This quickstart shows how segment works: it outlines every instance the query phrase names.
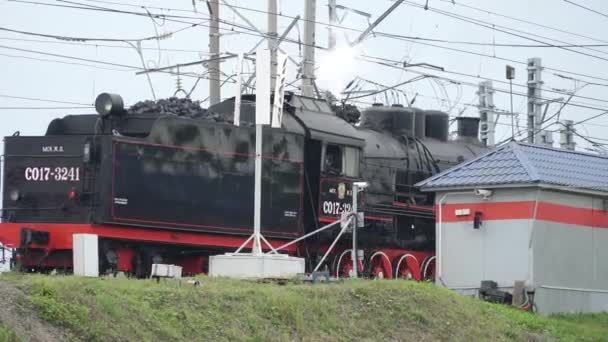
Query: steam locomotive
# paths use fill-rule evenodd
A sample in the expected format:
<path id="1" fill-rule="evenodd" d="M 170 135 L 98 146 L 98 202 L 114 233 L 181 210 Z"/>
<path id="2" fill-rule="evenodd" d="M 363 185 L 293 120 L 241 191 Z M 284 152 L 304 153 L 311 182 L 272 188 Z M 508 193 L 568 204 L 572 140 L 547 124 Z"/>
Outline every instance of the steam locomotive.
<path id="1" fill-rule="evenodd" d="M 5 138 L 4 190 L 0 243 L 14 249 L 17 265 L 26 270 L 72 269 L 72 234 L 89 233 L 98 235 L 100 268 L 102 273 L 119 271 L 138 276 L 147 276 L 152 263 L 170 263 L 182 266 L 185 274 L 207 272 L 209 255 L 235 251 L 252 231 L 254 201 L 255 95 L 242 96 L 239 126 L 233 124 L 235 98 L 229 99 L 205 109 L 185 99 L 171 99 L 182 104 L 172 111 L 170 103 L 143 102 L 125 111 L 120 96 L 102 93 L 96 100 L 98 114 L 70 115 L 53 120 L 44 136 L 21 136 L 17 133 Z M 357 229 L 359 272 L 375 277 L 424 279 L 434 277 L 434 221 L 433 198 L 414 189 L 413 184 L 485 151 L 477 139 L 479 119 L 463 118 L 458 121 L 459 138 L 448 140 L 449 119 L 447 113 L 379 104 L 363 110 L 356 124 L 344 120 L 325 100 L 286 94 L 282 128 L 264 127 L 261 232 L 274 247 L 335 221 L 352 207 L 352 182 L 362 180 L 369 183 L 361 203 L 365 217 L 365 227 Z M 327 250 L 339 228 L 310 237 L 281 251 L 306 258 L 309 271 Z M 324 266 L 337 276 L 345 276 L 352 271 L 348 238 L 342 238 Z"/>

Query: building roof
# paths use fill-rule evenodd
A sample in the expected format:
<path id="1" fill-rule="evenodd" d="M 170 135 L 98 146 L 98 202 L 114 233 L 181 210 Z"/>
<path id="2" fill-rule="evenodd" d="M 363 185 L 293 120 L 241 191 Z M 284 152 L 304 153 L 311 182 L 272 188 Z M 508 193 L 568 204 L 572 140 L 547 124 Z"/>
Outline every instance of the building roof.
<path id="1" fill-rule="evenodd" d="M 470 188 L 484 186 L 488 187 L 500 185 L 536 185 L 534 184 L 564 187 L 572 187 L 572 189 L 608 192 L 608 157 L 594 154 L 566 150 L 543 146 L 515 142 L 511 142 L 490 152 L 438 174 L 417 184 L 423 191 L 451 188 Z"/>

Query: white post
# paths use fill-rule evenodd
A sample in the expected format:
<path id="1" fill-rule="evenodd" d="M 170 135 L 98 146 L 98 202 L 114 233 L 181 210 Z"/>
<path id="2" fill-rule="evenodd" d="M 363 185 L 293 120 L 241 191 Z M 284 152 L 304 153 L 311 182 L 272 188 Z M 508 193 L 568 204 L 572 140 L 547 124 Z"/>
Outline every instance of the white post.
<path id="1" fill-rule="evenodd" d="M 261 204 L 262 182 L 262 150 L 263 146 L 262 142 L 263 138 L 263 125 L 259 123 L 256 123 L 256 131 L 255 133 L 256 137 L 255 160 L 255 183 L 254 190 L 255 194 L 254 201 L 254 232 L 252 254 L 259 255 L 262 253 L 260 236 L 261 232 Z"/>
<path id="2" fill-rule="evenodd" d="M 275 88 L 277 64 L 277 11 L 278 13 L 277 4 L 277 0 L 268 0 L 267 6 L 268 10 L 267 22 L 268 28 L 268 48 L 271 53 L 271 84 L 270 82 L 271 90 Z"/>
<path id="3" fill-rule="evenodd" d="M 256 125 L 256 131 L 255 166 L 254 175 L 255 179 L 254 188 L 254 229 L 252 254 L 257 255 L 262 255 L 261 242 L 261 205 L 262 183 L 262 164 L 263 142 L 263 125 L 270 124 L 271 107 L 270 102 L 270 51 L 259 47 L 256 52 L 256 77 L 257 81 L 256 90 L 256 115 L 255 119 Z"/>
<path id="4" fill-rule="evenodd" d="M 234 107 L 234 111 L 233 124 L 236 126 L 240 126 L 241 99 L 242 101 L 242 65 L 244 57 L 242 53 L 238 55 L 237 64 L 237 92 L 235 98 Z"/>
<path id="5" fill-rule="evenodd" d="M 210 105 L 218 104 L 221 100 L 221 95 L 220 90 L 221 86 L 220 81 L 220 60 L 219 62 L 220 53 L 219 18 L 219 0 L 213 0 L 208 2 L 212 13 L 209 28 L 209 44 L 210 60 L 208 65 L 209 75 L 209 97 Z"/>
<path id="6" fill-rule="evenodd" d="M 357 278 L 358 274 L 358 265 L 356 243 L 356 231 L 358 223 L 358 185 L 353 183 L 352 188 L 352 209 L 354 214 L 354 218 L 351 222 L 352 228 L 352 252 L 351 250 L 352 262 L 353 268 L 351 276 L 353 278 Z"/>
<path id="7" fill-rule="evenodd" d="M 305 0 L 304 36 L 304 40 L 302 68 L 302 77 L 301 92 L 303 96 L 312 97 L 314 96 L 314 84 L 315 50 L 315 31 L 316 9 L 316 0 Z"/>

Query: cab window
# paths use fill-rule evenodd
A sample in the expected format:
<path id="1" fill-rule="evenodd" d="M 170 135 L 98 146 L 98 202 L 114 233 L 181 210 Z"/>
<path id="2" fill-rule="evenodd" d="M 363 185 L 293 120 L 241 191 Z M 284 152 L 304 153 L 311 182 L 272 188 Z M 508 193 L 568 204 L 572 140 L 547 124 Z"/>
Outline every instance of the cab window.
<path id="1" fill-rule="evenodd" d="M 349 177 L 359 177 L 359 149 L 352 147 L 344 147 L 344 174 Z"/>
<path id="2" fill-rule="evenodd" d="M 333 144 L 327 144 L 325 150 L 325 157 L 323 170 L 327 173 L 335 175 L 344 175 L 350 177 L 359 177 L 359 152 L 358 148 L 337 145 Z"/>
<path id="3" fill-rule="evenodd" d="M 331 144 L 327 144 L 325 152 L 324 171 L 331 174 L 338 175 L 342 174 L 343 168 L 343 157 L 342 150 L 340 146 Z"/>

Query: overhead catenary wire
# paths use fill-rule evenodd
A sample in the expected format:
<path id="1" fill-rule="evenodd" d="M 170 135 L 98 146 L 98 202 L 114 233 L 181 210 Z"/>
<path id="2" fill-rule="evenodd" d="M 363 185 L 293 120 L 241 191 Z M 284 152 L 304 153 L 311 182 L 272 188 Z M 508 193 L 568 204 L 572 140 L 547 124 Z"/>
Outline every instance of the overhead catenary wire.
<path id="1" fill-rule="evenodd" d="M 101 8 L 103 7 L 94 6 L 93 9 L 106 10 L 113 12 L 123 13 L 124 11 L 113 10 L 109 9 Z M 69 1 L 61 1 L 64 2 L 74 4 L 78 4 L 77 2 Z M 608 101 L 590 98 L 590 99 L 598 101 L 603 101 L 608 102 Z M 251 29 L 246 27 L 240 26 L 240 28 L 251 30 Z M 260 35 L 260 34 L 256 32 L 257 33 L 253 35 L 256 35 L 264 37 L 264 35 Z M 125 12 L 128 14 L 135 14 L 135 12 Z M 155 14 L 154 16 L 160 17 L 162 15 Z M 473 76 L 478 78 L 482 78 L 484 77 L 478 76 Z M 224 20 L 220 20 L 220 22 L 227 22 Z M 557 93 L 564 94 L 563 92 L 555 92 Z M 235 23 L 234 23 L 230 23 L 228 24 L 235 25 Z M 143 12 L 138 14 L 143 15 Z M 20 0 L 15 0 L 20 2 L 22 1 Z M 315 46 L 315 47 L 320 48 L 322 47 Z M 551 92 L 553 90 L 546 90 Z M 242 32 L 240 33 L 246 33 L 244 32 L 240 31 Z M 501 82 L 503 81 L 499 81 L 497 82 Z M 579 96 L 577 95 L 577 97 L 581 97 Z M 289 41 L 288 39 L 285 40 Z M 30 3 L 29 0 L 28 3 Z M 149 14 L 144 14 L 147 15 Z M 235 30 L 230 30 L 233 31 Z M 588 105 L 587 108 L 589 107 Z"/>
<path id="2" fill-rule="evenodd" d="M 361 59 L 363 60 L 367 60 L 371 62 L 389 67 L 399 69 L 403 68 L 393 63 L 398 63 L 398 61 L 383 58 L 364 55 Z M 432 75 L 439 79 L 442 79 L 448 81 L 473 87 L 478 87 L 478 84 L 446 77 L 433 74 L 425 73 L 414 70 L 409 70 L 407 71 L 415 74 Z M 608 109 L 590 105 L 571 102 L 569 105 L 582 108 L 589 109 L 604 111 Z M 494 88 L 495 91 L 509 94 L 512 93 L 508 90 L 498 88 Z M 513 92 L 513 95 L 528 98 L 528 94 L 523 93 Z M 532 96 L 531 98 L 542 100 L 555 100 L 549 98 L 536 96 Z M 481 76 L 473 76 L 477 78 L 488 79 Z M 365 58 L 374 58 L 378 60 L 370 60 Z M 559 103 L 561 101 L 554 101 Z M 384 62 L 380 61 L 381 60 L 385 60 Z"/>
<path id="3" fill-rule="evenodd" d="M 100 64 L 125 68 L 133 70 L 146 70 L 145 68 L 136 66 L 118 63 L 79 57 L 60 54 L 53 53 L 42 51 L 35 50 L 25 49 L 2 45 L 0 45 L 0 49 L 5 49 L 18 51 L 38 54 L 50 56 L 75 60 Z M 180 76 L 192 77 L 197 78 L 202 76 L 189 73 L 180 73 Z M 160 72 L 174 75 L 176 73 L 172 71 L 160 71 Z"/>
<path id="4" fill-rule="evenodd" d="M 582 34 L 569 31 L 563 29 L 541 24 L 540 23 L 511 16 L 503 14 L 467 4 L 460 0 L 457 2 L 450 0 L 439 0 L 445 3 L 448 3 L 457 7 L 462 7 L 474 10 L 482 13 L 486 15 L 488 14 L 518 22 L 562 33 L 599 42 L 608 43 L 608 41 Z"/>
<path id="5" fill-rule="evenodd" d="M 31 60 L 39 62 L 43 62 L 63 64 L 70 65 L 86 67 L 96 69 L 111 71 L 126 72 L 130 71 L 130 69 L 122 69 L 106 67 L 89 64 L 74 62 L 72 62 L 57 60 L 41 58 L 37 58 L 28 56 L 19 55 L 15 55 L 0 53 L 0 56 L 19 59 Z"/>
<path id="6" fill-rule="evenodd" d="M 605 108 L 600 108 L 589 106 L 579 104 L 571 103 L 571 105 L 589 109 L 601 110 L 605 110 Z M 256 36 L 265 37 L 257 32 L 254 33 L 250 32 L 246 32 L 240 31 L 240 32 Z M 252 29 L 233 23 L 229 23 L 230 24 L 250 31 L 254 31 Z M 289 42 L 301 44 L 301 43 L 286 38 L 285 41 L 289 41 Z M 205 26 L 207 25 L 195 24 L 189 22 L 185 22 L 186 23 L 198 26 Z M 459 82 L 464 83 L 466 82 L 456 81 L 452 79 L 448 79 L 444 77 L 444 79 L 454 82 Z M 528 96 L 525 94 L 518 93 L 513 95 L 522 96 Z M 166 19 L 172 21 L 183 22 L 178 20 L 172 19 Z M 468 83 L 470 84 L 466 84 L 475 87 L 478 85 Z M 321 49 L 326 49 L 315 45 L 314 47 Z M 496 91 L 505 92 L 507 91 L 498 89 Z M 225 20 L 220 20 L 221 22 L 225 22 Z M 133 12 L 128 12 L 126 13 L 130 14 Z M 543 100 L 546 98 L 538 98 Z M 136 68 L 135 66 L 131 68 Z M 235 30 L 230 30 L 233 31 Z M 386 63 L 381 63 L 384 64 Z M 137 68 L 140 69 L 142 68 Z"/>
<path id="7" fill-rule="evenodd" d="M 510 83 L 505 81 L 473 74 L 466 73 L 450 70 L 439 70 L 434 68 L 430 68 L 423 66 L 420 67 L 425 68 L 430 70 L 445 73 L 468 77 L 484 80 L 491 80 L 494 82 L 509 85 Z M 367 57 L 391 63 L 395 63 L 395 65 L 401 65 L 401 62 L 392 59 L 380 57 L 369 56 L 365 55 L 364 57 Z M 545 88 L 540 88 L 544 91 L 561 95 L 572 95 L 571 92 Z M 594 101 L 608 103 L 608 100 L 574 94 L 573 96 L 578 98 L 591 100 Z M 513 83 L 513 85 L 524 88 L 529 88 L 526 84 Z M 573 103 L 578 103 L 584 105 L 593 105 L 585 102 L 575 102 Z"/>
<path id="8" fill-rule="evenodd" d="M 76 105 L 83 106 L 90 106 L 93 104 L 89 103 L 86 103 L 60 100 L 48 99 L 33 97 L 20 96 L 16 95 L 0 94 L 0 97 L 5 98 L 34 101 L 43 102 L 53 103 L 66 104 Z"/>
<path id="9" fill-rule="evenodd" d="M 139 38 L 109 38 L 89 37 L 85 37 L 67 36 L 32 32 L 13 29 L 4 27 L 0 27 L 0 31 L 15 33 L 40 37 L 50 38 L 67 41 L 74 41 L 81 42 L 92 41 L 115 42 L 119 42 L 130 41 L 134 42 L 141 41 L 146 41 L 160 39 L 166 39 L 176 32 L 165 33 L 166 34 L 147 37 Z"/>
<path id="10" fill-rule="evenodd" d="M 230 25 L 239 26 L 232 23 L 222 20 L 223 23 Z M 204 25 L 198 25 L 191 23 L 187 23 L 195 26 L 206 26 Z M 250 33 L 248 34 L 256 35 L 264 37 L 264 35 L 254 34 Z M 601 108 L 591 108 L 593 109 L 600 110 L 604 110 Z M 117 11 L 111 10 L 111 12 L 118 12 L 120 13 L 122 11 Z M 251 30 L 245 27 L 241 27 L 244 29 L 247 29 L 251 31 Z M 567 71 L 565 71 L 563 72 L 569 73 L 571 73 Z M 525 94 L 519 94 L 519 95 L 523 96 Z M 301 44 L 301 42 L 296 42 L 299 44 Z M 315 46 L 315 47 L 320 48 L 322 47 Z M 590 106 L 589 106 L 585 108 L 590 108 Z M 177 21 L 175 20 L 170 20 L 173 21 Z M 128 14 L 132 14 L 134 13 L 130 13 Z M 176 16 L 171 16 L 174 17 Z"/>
<path id="11" fill-rule="evenodd" d="M 0 110 L 52 110 L 79 109 L 88 109 L 93 107 L 94 106 L 90 106 L 70 107 L 18 107 L 20 106 L 14 107 L 6 107 L 0 106 Z"/>
<path id="12" fill-rule="evenodd" d="M 442 40 L 420 37 L 408 37 L 414 39 L 460 44 L 480 45 L 491 46 L 525 47 L 547 47 L 551 48 L 566 47 L 603 47 L 608 46 L 608 41 L 603 42 L 603 44 L 565 44 L 562 46 L 552 46 L 544 44 L 505 44 L 495 43 L 473 42 L 467 42 Z M 86 2 L 108 4 L 120 6 L 126 6 L 134 8 L 149 8 L 158 10 L 173 11 L 192 13 L 192 10 L 164 7 L 131 4 L 112 1 L 96 0 L 80 0 Z M 263 10 L 232 4 L 228 7 L 254 12 L 262 14 L 273 14 L 282 17 L 293 19 L 297 16 L 292 16 L 279 12 L 273 13 Z M 353 28 L 338 24 L 323 22 L 317 20 L 301 19 L 303 21 L 308 21 L 332 28 L 336 28 L 361 33 L 365 31 L 365 30 Z M 570 34 L 577 35 L 577 34 L 562 30 L 541 25 L 537 25 Z M 393 35 L 391 34 L 374 30 L 374 35 Z M 577 36 L 589 39 L 594 39 L 583 35 L 579 35 Z M 229 6 L 221 2 L 217 2 L 221 6 Z M 442 0 L 452 3 L 452 0 Z M 599 51 L 607 54 L 608 52 Z"/>
<path id="13" fill-rule="evenodd" d="M 434 8 L 425 9 L 423 5 L 409 1 L 404 1 L 402 5 L 408 5 L 413 7 L 420 8 L 440 14 L 454 19 L 470 23 L 481 27 L 510 35 L 532 41 L 550 46 L 555 46 L 555 45 L 536 38 L 532 38 L 528 36 L 533 36 L 565 43 L 562 41 L 556 40 L 528 32 L 510 28 L 474 18 Z M 582 55 L 605 61 L 608 61 L 608 58 L 595 55 L 565 47 L 558 47 L 561 49 Z M 520 33 L 513 33 L 518 32 Z"/>
<path id="14" fill-rule="evenodd" d="M 605 17 L 608 18 L 608 14 L 603 13 L 599 11 L 593 9 L 580 4 L 569 0 L 562 0 L 565 2 L 586 10 L 600 15 Z"/>
<path id="15" fill-rule="evenodd" d="M 97 6 L 93 6 L 72 1 L 60 1 L 66 3 L 80 5 L 80 6 L 44 3 L 32 1 L 18 0 L 10 0 L 8 1 L 48 6 L 72 8 L 86 10 L 93 10 L 107 12 L 148 16 L 148 14 L 128 11 L 124 11 Z M 83 1 L 141 8 L 151 8 L 172 11 L 179 11 L 191 13 L 191 10 L 178 9 L 165 7 L 159 7 L 129 4 L 119 3 L 111 1 L 93 0 L 81 0 Z M 174 18 L 189 19 L 199 19 L 204 18 L 208 20 L 211 18 L 199 16 L 195 17 L 189 16 L 179 16 L 155 13 L 151 15 L 156 18 L 164 18 L 168 21 L 178 22 L 194 24 L 177 20 Z M 608 78 L 604 78 L 571 71 L 562 69 L 545 66 L 544 69 L 566 73 L 582 77 L 586 77 L 598 80 L 608 81 Z M 519 61 L 468 51 L 439 46 L 434 46 L 436 47 L 478 55 L 494 59 L 499 59 L 525 65 L 526 61 Z M 315 23 L 326 26 L 361 33 L 363 30 L 336 24 L 326 23 L 318 21 L 314 21 Z M 230 5 L 230 7 L 259 13 L 268 14 L 268 11 L 242 6 L 234 5 Z M 278 16 L 294 19 L 296 17 L 280 13 L 274 13 Z M 225 24 L 239 27 L 238 24 L 224 20 L 219 21 Z M 433 45 L 420 41 L 411 41 L 414 42 L 432 46 Z M 374 34 L 384 34 L 386 33 L 374 30 Z M 242 28 L 253 32 L 251 28 L 239 26 Z M 197 26 L 208 27 L 207 25 L 195 25 Z M 218 2 L 222 6 L 227 6 L 220 2 Z M 299 46 L 304 43 L 298 41 Z M 305 21 L 311 21 L 304 19 L 299 19 Z M 236 32 L 233 30 L 226 30 L 231 31 Z"/>
<path id="16" fill-rule="evenodd" d="M 75 46 L 84 47 L 102 47 L 124 49 L 132 49 L 132 47 L 121 45 L 100 44 L 98 43 L 91 44 L 83 42 L 76 42 L 52 40 L 32 39 L 20 38 L 4 37 L 0 37 L 0 40 L 4 40 L 20 42 L 28 42 L 46 44 L 58 44 Z M 145 47 L 141 47 L 142 50 L 159 50 L 165 52 L 181 52 L 196 53 L 205 55 L 209 55 L 209 51 L 199 50 L 185 49 L 165 48 Z"/>

